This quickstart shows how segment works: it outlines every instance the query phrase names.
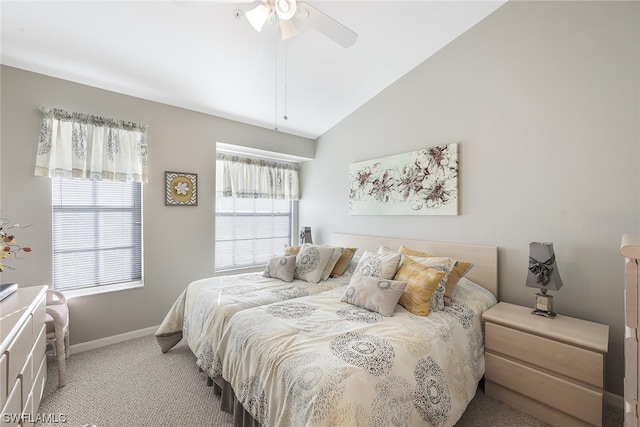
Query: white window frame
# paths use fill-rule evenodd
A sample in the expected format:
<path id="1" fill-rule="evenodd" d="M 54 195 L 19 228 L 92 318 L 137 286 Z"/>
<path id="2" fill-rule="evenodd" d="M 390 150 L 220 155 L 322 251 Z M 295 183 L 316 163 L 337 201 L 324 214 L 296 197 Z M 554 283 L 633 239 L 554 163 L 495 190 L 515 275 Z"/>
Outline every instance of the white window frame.
<path id="1" fill-rule="evenodd" d="M 273 161 L 295 162 L 296 163 L 310 159 L 257 149 L 219 142 L 216 145 L 216 150 L 226 153 L 237 154 L 241 156 L 257 158 L 262 158 Z M 290 245 L 297 241 L 298 217 L 298 200 L 292 200 L 291 209 L 289 237 L 289 243 Z M 240 267 L 242 266 L 217 269 L 215 257 L 214 260 L 214 271 L 216 275 L 234 274 L 243 271 L 257 271 L 264 268 L 265 264 L 256 265 L 251 267 Z M 216 225 L 217 209 L 214 209 L 214 232 L 217 235 Z M 217 207 L 217 194 L 214 203 Z M 214 238 L 214 248 L 216 243 Z M 214 249 L 214 258 L 216 253 Z"/>
<path id="2" fill-rule="evenodd" d="M 144 286 L 144 216 L 143 195 L 144 187 L 141 183 L 137 183 L 140 187 L 140 236 L 141 242 L 140 257 L 140 280 L 136 280 L 119 283 L 103 285 L 92 285 L 75 289 L 56 289 L 55 284 L 55 276 L 52 270 L 52 288 L 58 290 L 64 294 L 66 298 L 71 299 L 78 297 L 90 295 L 95 295 L 114 292 L 124 290 L 140 288 Z M 52 199 L 52 240 L 55 240 L 55 226 L 53 223 L 55 219 L 54 211 L 56 208 L 53 204 Z M 55 264 L 55 254 L 53 250 L 53 241 L 52 243 L 52 259 Z M 55 185 L 55 180 L 65 178 L 54 178 L 52 181 L 52 186 Z M 53 196 L 53 186 L 51 190 Z"/>

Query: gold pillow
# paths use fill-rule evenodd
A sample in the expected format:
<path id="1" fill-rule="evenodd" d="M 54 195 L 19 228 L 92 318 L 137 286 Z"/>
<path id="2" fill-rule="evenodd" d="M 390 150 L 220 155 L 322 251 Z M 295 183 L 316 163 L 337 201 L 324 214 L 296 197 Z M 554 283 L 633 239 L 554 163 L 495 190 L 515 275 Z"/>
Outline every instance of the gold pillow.
<path id="1" fill-rule="evenodd" d="M 445 273 L 429 267 L 420 264 L 405 256 L 404 262 L 394 276 L 394 280 L 408 283 L 398 302 L 413 314 L 421 316 L 426 316 L 429 312 L 431 301 L 431 297 L 436 290 Z"/>
<path id="2" fill-rule="evenodd" d="M 332 271 L 329 277 L 338 277 L 345 273 L 348 268 L 353 257 L 357 249 L 358 248 L 344 248 L 344 250 L 334 266 Z"/>
<path id="3" fill-rule="evenodd" d="M 298 255 L 300 250 L 300 246 L 292 246 L 284 244 L 284 252 L 283 256 L 285 256 Z"/>
<path id="4" fill-rule="evenodd" d="M 445 301 L 449 301 L 450 294 L 455 284 L 473 267 L 473 263 L 458 260 L 456 264 L 452 269 L 445 285 L 445 290 L 444 297 Z M 398 249 L 398 253 L 409 256 L 424 257 L 436 257 L 436 255 L 407 248 L 403 245 Z"/>

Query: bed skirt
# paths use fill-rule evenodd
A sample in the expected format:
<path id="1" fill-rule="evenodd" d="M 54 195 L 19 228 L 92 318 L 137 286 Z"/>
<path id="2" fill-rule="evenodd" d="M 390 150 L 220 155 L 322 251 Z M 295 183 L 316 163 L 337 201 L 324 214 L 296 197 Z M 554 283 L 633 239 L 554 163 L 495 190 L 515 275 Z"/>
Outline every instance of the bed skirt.
<path id="1" fill-rule="evenodd" d="M 213 385 L 215 394 L 221 397 L 220 409 L 225 412 L 232 414 L 233 416 L 234 427 L 261 427 L 261 424 L 253 418 L 251 414 L 245 410 L 241 403 L 237 400 L 236 396 L 230 384 L 221 377 L 217 377 L 214 381 Z"/>

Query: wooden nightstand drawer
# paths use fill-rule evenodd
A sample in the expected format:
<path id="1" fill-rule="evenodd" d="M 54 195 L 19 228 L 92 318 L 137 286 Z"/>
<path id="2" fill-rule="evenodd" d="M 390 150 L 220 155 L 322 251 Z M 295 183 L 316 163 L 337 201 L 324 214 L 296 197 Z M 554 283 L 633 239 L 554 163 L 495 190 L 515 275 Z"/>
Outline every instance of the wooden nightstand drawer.
<path id="1" fill-rule="evenodd" d="M 564 412 L 593 425 L 602 425 L 602 415 L 603 393 L 562 379 L 489 353 L 485 355 L 486 371 L 485 378 L 546 405 Z"/>
<path id="2" fill-rule="evenodd" d="M 567 316 L 559 315 L 552 319 L 531 314 L 531 308 L 500 302 L 483 314 L 486 335 L 485 344 L 485 393 L 556 427 L 602 426 L 604 370 L 606 354 L 608 349 L 608 326 Z"/>
<path id="3" fill-rule="evenodd" d="M 486 349 L 491 352 L 502 354 L 559 374 L 602 388 L 604 375 L 604 355 L 552 340 L 487 322 L 486 327 Z"/>

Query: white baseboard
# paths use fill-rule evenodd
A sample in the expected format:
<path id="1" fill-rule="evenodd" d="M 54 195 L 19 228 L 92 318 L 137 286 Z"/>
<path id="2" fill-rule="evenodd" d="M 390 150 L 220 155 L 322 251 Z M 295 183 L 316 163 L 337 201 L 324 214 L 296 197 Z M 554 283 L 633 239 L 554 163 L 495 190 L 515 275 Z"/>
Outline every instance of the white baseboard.
<path id="1" fill-rule="evenodd" d="M 612 393 L 604 391 L 604 402 L 614 407 L 624 409 L 624 398 L 621 396 L 616 395 Z"/>
<path id="2" fill-rule="evenodd" d="M 69 354 L 74 354 L 103 347 L 109 345 L 154 334 L 160 325 L 151 327 L 126 333 L 87 342 L 71 345 L 69 349 Z"/>

